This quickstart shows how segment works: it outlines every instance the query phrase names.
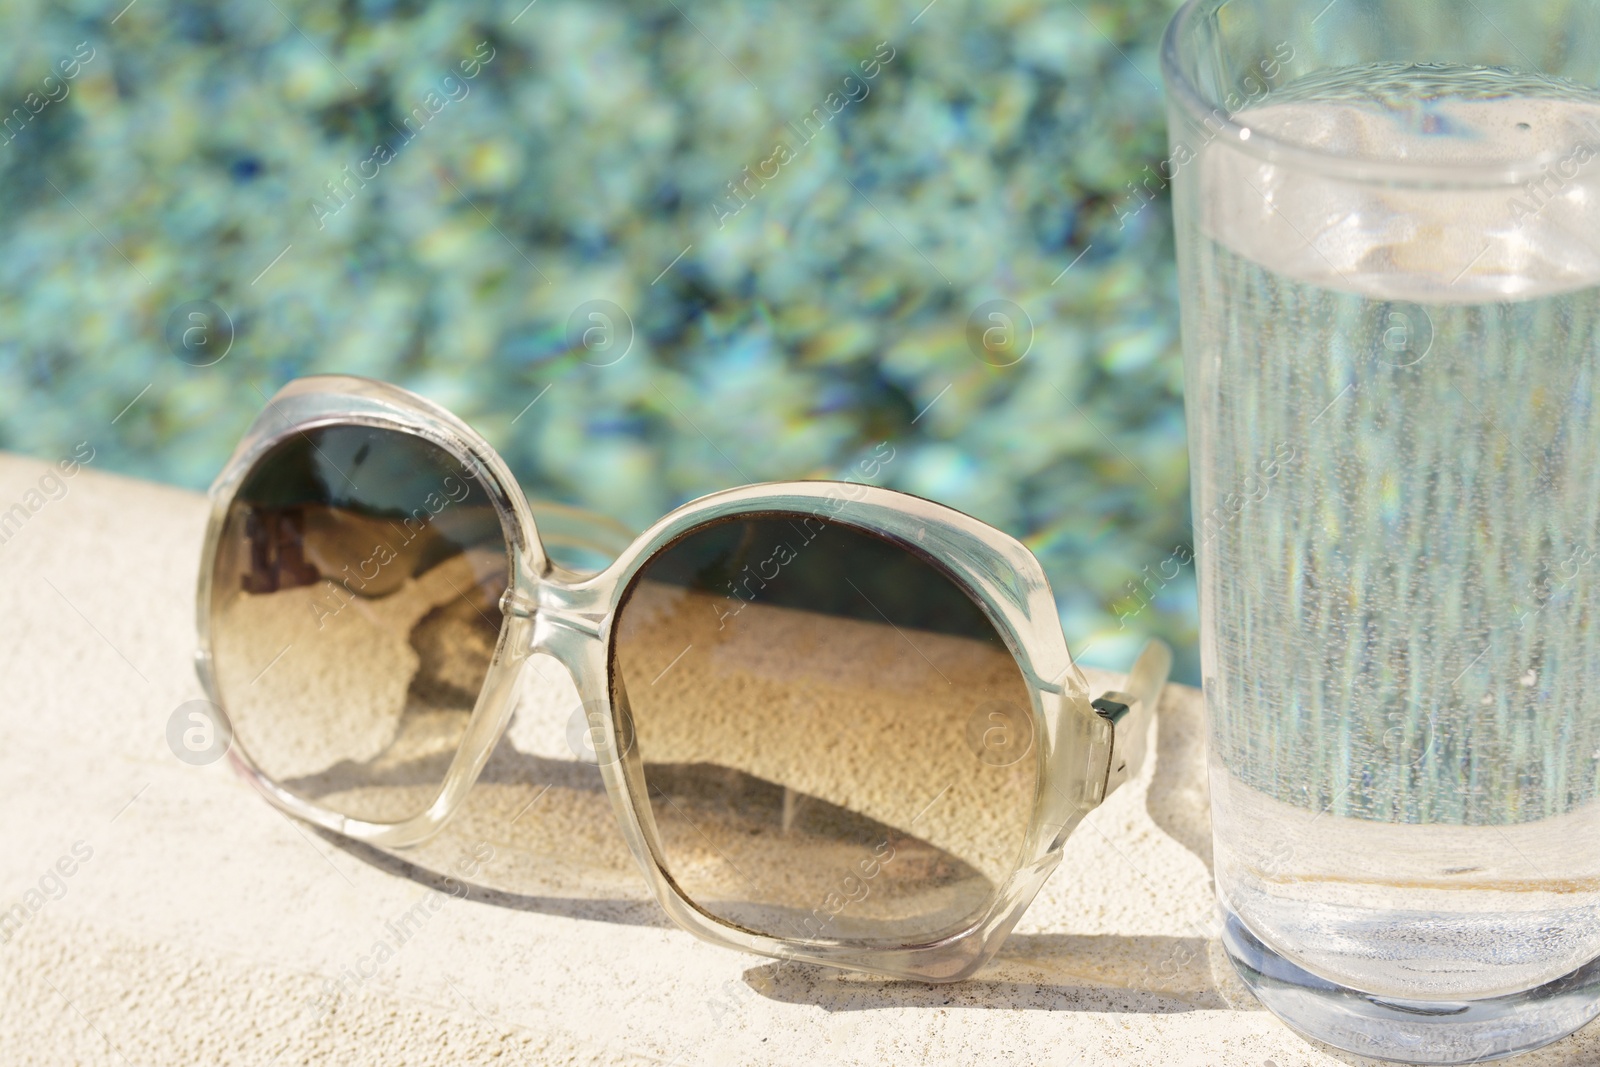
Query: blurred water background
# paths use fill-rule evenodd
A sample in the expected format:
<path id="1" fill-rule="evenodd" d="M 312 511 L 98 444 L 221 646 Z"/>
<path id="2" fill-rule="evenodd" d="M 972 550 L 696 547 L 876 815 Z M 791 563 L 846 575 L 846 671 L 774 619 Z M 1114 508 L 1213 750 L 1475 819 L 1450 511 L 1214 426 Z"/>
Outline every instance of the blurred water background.
<path id="1" fill-rule="evenodd" d="M 1166 153 L 1156 47 L 1177 0 L 802 0 L 375 0 L 242 2 L 7 0 L 0 64 L 0 448 L 55 458 L 90 440 L 97 468 L 203 489 L 268 395 L 296 375 L 337 370 L 393 380 L 445 404 L 486 434 L 533 495 L 590 506 L 640 528 L 685 499 L 752 480 L 855 476 L 882 441 L 894 451 L 873 480 L 956 506 L 1023 538 L 1049 570 L 1070 644 L 1086 662 L 1124 669 L 1147 634 L 1175 644 L 1180 680 L 1197 681 L 1194 584 L 1169 205 L 1156 168 Z"/>

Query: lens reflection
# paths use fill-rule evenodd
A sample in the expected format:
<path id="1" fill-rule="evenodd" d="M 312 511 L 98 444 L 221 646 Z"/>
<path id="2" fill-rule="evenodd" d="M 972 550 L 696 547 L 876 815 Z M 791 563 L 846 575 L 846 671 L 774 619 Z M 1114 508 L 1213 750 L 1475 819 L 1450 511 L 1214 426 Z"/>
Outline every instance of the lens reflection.
<path id="1" fill-rule="evenodd" d="M 1032 809 L 1038 762 L 1032 750 L 1031 694 L 1012 655 L 976 603 L 938 567 L 898 545 L 840 523 L 796 515 L 765 515 L 704 526 L 672 545 L 644 567 L 628 591 L 617 624 L 612 671 L 613 696 L 630 714 L 666 869 L 678 886 L 708 914 L 745 929 L 787 938 L 916 943 L 952 934 L 979 918 L 1016 867 Z M 996 740 L 1012 747 L 1002 759 L 987 748 Z"/>
<path id="2" fill-rule="evenodd" d="M 499 599 L 507 584 L 508 551 L 499 516 L 478 478 L 444 449 L 419 437 L 393 430 L 356 426 L 332 426 L 305 431 L 279 443 L 253 467 L 228 510 L 215 562 L 211 609 L 212 669 L 238 741 L 266 775 L 296 794 L 353 817 L 389 823 L 418 814 L 433 799 L 459 743 L 494 654 L 501 623 Z"/>

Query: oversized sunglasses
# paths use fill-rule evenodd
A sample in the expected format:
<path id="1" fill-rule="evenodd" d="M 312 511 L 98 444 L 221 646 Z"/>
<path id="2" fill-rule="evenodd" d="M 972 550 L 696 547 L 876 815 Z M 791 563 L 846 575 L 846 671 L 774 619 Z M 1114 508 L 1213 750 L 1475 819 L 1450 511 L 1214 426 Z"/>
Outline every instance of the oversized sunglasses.
<path id="1" fill-rule="evenodd" d="M 269 401 L 214 484 L 198 592 L 199 676 L 232 734 L 231 763 L 282 812 L 371 847 L 419 847 L 456 815 L 480 777 L 497 789 L 533 788 L 551 760 L 508 760 L 483 773 L 513 722 L 519 673 L 541 653 L 563 664 L 577 687 L 611 809 L 658 902 L 676 923 L 709 942 L 771 956 L 928 981 L 961 980 L 991 958 L 1060 860 L 1064 841 L 1083 817 L 1139 770 L 1172 654 L 1160 641 L 1146 645 L 1121 691 L 1094 698 L 1068 652 L 1049 585 L 1035 556 L 1017 540 L 965 514 L 920 498 L 857 482 L 801 481 L 746 486 L 702 497 L 665 516 L 594 574 L 552 560 L 521 490 L 496 452 L 464 423 L 433 403 L 380 381 L 328 376 L 294 380 Z"/>

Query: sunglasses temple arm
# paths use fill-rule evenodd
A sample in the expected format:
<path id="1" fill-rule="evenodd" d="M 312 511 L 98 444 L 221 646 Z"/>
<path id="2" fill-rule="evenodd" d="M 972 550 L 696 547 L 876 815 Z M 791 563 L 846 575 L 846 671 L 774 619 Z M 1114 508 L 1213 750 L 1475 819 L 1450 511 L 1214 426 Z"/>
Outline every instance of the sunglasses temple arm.
<path id="1" fill-rule="evenodd" d="M 1149 731 L 1162 690 L 1170 674 L 1172 655 L 1170 647 L 1157 638 L 1146 643 L 1127 676 L 1124 690 L 1108 692 L 1092 702 L 1092 707 L 1113 725 L 1113 741 L 1104 796 L 1108 797 L 1118 787 L 1139 774 L 1147 754 Z"/>
<path id="2" fill-rule="evenodd" d="M 562 550 L 576 550 L 607 561 L 614 559 L 629 548 L 637 535 L 616 520 L 582 509 L 542 499 L 530 499 L 529 504 L 540 539 L 547 552 L 559 560 L 567 554 Z"/>

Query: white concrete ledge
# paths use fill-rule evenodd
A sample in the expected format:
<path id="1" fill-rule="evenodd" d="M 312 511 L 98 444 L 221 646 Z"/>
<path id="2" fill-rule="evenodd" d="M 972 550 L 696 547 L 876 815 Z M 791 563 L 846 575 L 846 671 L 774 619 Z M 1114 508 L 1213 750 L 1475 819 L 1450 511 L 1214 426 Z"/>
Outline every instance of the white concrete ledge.
<path id="1" fill-rule="evenodd" d="M 789 966 L 704 945 L 669 925 L 629 869 L 612 864 L 621 842 L 608 817 L 571 830 L 566 852 L 594 859 L 589 880 L 555 879 L 541 894 L 451 893 L 441 874 L 472 852 L 471 834 L 454 831 L 419 855 L 398 859 L 337 843 L 281 818 L 220 763 L 194 768 L 174 758 L 164 736 L 176 706 L 201 695 L 192 670 L 194 580 L 206 506 L 197 495 L 82 470 L 56 487 L 42 462 L 0 456 L 0 512 L 21 501 L 29 516 L 0 546 L 0 640 L 5 696 L 0 718 L 0 912 L 20 905 L 27 917 L 0 949 L 0 1061 L 7 1064 L 632 1063 L 1235 1065 L 1294 1067 L 1362 1062 L 1306 1044 L 1241 992 L 1210 941 L 1209 839 L 1197 691 L 1170 686 L 1158 724 L 1158 757 L 1070 840 L 1065 861 L 995 963 L 972 981 L 951 987 L 889 982 Z M 1518 1061 L 1519 1067 L 1600 1064 L 1600 1028 Z M 548 707 L 567 698 L 553 683 L 535 681 L 527 699 Z M 395 945 L 391 958 L 372 962 L 376 943 Z"/>

